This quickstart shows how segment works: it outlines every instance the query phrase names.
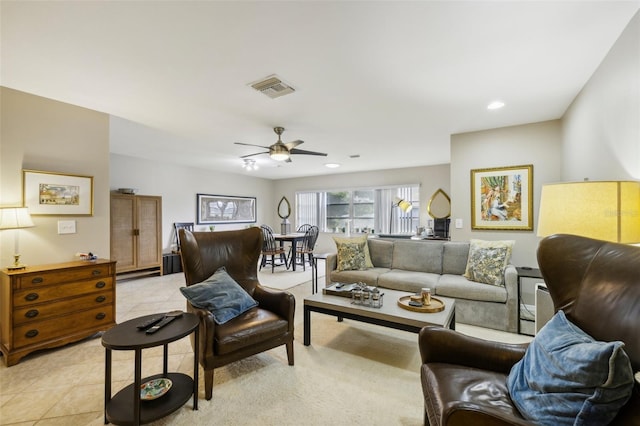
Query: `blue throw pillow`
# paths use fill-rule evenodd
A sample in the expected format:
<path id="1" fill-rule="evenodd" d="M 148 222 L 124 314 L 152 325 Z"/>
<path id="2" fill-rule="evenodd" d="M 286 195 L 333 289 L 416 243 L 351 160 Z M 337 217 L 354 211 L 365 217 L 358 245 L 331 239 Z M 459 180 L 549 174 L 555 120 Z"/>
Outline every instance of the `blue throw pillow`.
<path id="1" fill-rule="evenodd" d="M 208 310 L 213 314 L 214 320 L 217 324 L 223 324 L 252 308 L 259 304 L 227 273 L 225 268 L 221 267 L 213 275 L 206 280 L 200 283 L 186 287 L 181 287 L 180 290 L 190 303 L 195 307 Z"/>
<path id="2" fill-rule="evenodd" d="M 541 425 L 571 425 L 580 426 L 609 424 L 617 414 L 619 410 L 629 399 L 633 390 L 633 373 L 630 361 L 623 348 L 625 343 L 619 341 L 609 342 L 601 342 L 594 339 L 568 320 L 563 311 L 558 311 L 550 321 L 543 327 L 530 344 L 522 360 L 515 364 L 511 370 L 507 380 L 507 385 L 513 402 L 525 418 Z"/>

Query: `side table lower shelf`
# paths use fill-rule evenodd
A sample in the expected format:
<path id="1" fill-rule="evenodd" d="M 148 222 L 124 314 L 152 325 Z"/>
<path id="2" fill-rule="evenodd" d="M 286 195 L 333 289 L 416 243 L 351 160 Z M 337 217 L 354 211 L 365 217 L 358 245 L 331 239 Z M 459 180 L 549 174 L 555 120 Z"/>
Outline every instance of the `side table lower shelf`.
<path id="1" fill-rule="evenodd" d="M 140 424 L 148 423 L 172 413 L 184 405 L 193 395 L 194 382 L 190 376 L 180 373 L 168 373 L 167 376 L 172 382 L 172 387 L 166 394 L 154 400 L 145 401 L 141 401 L 140 406 Z M 134 399 L 134 391 L 135 385 L 132 383 L 117 393 L 106 405 L 106 417 L 109 422 L 120 425 L 134 424 L 134 406 L 131 404 Z M 142 379 L 143 383 L 149 380 L 164 377 L 163 373 Z"/>
<path id="2" fill-rule="evenodd" d="M 199 320 L 197 316 L 191 313 L 183 313 L 151 335 L 137 327 L 158 314 L 154 314 L 132 319 L 117 325 L 106 332 L 102 337 L 102 344 L 105 348 L 105 389 L 104 422 L 118 425 L 135 426 L 148 423 L 161 418 L 177 410 L 193 396 L 193 409 L 198 410 L 198 374 Z M 168 344 L 194 333 L 194 350 L 193 378 L 185 374 L 168 371 Z M 135 350 L 134 382 L 125 387 L 112 396 L 111 392 L 112 368 L 112 350 L 120 351 L 125 350 Z M 163 360 L 162 373 L 142 379 L 142 350 L 157 346 L 163 346 Z M 165 394 L 154 400 L 141 400 L 140 388 L 144 382 L 159 378 L 169 378 L 172 382 L 172 386 Z"/>

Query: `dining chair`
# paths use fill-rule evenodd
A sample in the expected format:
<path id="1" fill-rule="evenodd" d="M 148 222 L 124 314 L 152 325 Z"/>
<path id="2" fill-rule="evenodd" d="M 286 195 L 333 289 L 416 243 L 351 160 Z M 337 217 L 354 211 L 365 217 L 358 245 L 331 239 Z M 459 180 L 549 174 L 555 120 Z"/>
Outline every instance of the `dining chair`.
<path id="1" fill-rule="evenodd" d="M 275 266 L 282 266 L 289 267 L 288 258 L 286 251 L 275 239 L 272 231 L 268 226 L 262 225 L 261 228 L 263 240 L 261 255 L 260 267 L 259 270 L 264 266 L 269 263 L 271 264 L 273 274 Z M 276 256 L 280 258 L 283 263 L 276 264 Z"/>
<path id="2" fill-rule="evenodd" d="M 303 266 L 303 270 L 307 271 L 306 270 L 306 266 L 307 260 L 311 267 L 313 267 L 314 257 L 313 251 L 319 234 L 319 227 L 311 225 L 305 230 L 305 235 L 299 246 L 296 247 L 296 253 L 299 257 L 300 263 L 297 263 Z M 291 262 L 296 261 L 294 258 Z"/>

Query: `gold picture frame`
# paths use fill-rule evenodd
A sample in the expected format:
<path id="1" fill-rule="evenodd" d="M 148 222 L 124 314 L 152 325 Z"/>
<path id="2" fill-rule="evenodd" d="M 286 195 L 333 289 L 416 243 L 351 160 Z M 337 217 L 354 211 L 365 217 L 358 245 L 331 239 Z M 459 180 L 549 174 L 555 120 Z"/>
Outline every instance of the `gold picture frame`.
<path id="1" fill-rule="evenodd" d="M 508 230 L 533 231 L 533 165 L 516 166 L 480 169 L 471 170 L 471 230 Z"/>
<path id="2" fill-rule="evenodd" d="M 30 215 L 80 216 L 92 216 L 94 200 L 93 189 L 93 176 L 89 176 L 23 169 L 23 204 L 29 208 Z"/>

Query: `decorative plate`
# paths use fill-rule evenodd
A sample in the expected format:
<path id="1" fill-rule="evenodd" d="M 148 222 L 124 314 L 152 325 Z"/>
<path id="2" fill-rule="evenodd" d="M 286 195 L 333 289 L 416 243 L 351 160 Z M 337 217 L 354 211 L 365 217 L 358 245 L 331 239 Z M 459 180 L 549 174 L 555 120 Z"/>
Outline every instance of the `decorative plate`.
<path id="1" fill-rule="evenodd" d="M 172 386 L 172 381 L 167 378 L 159 378 L 157 379 L 149 380 L 141 385 L 140 390 L 140 396 L 141 400 L 153 400 L 158 398 L 162 396 L 167 393 Z"/>

